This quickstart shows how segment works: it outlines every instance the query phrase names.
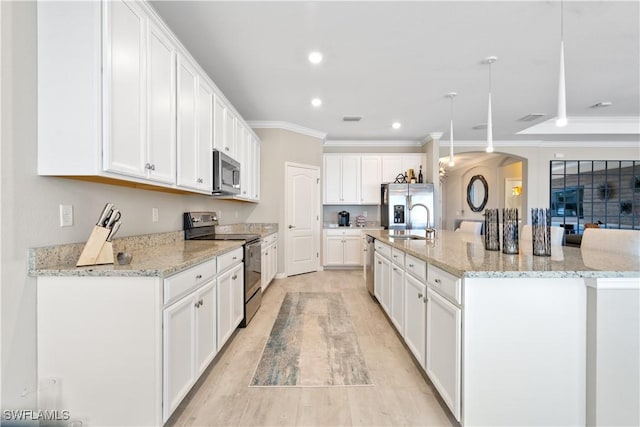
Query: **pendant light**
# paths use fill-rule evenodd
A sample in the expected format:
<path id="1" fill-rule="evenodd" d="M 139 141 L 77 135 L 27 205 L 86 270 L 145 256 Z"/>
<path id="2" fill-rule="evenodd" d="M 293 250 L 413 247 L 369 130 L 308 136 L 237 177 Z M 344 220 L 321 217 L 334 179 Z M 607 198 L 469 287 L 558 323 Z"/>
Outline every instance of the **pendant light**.
<path id="1" fill-rule="evenodd" d="M 449 157 L 449 161 L 448 165 L 451 167 L 455 166 L 454 154 L 453 141 L 453 98 L 458 94 L 455 92 L 451 92 L 445 95 L 445 96 L 450 99 L 450 132 Z"/>
<path id="2" fill-rule="evenodd" d="M 566 102 L 565 70 L 563 34 L 563 1 L 561 0 L 561 29 L 560 33 L 561 37 L 560 46 L 560 61 L 559 74 L 558 97 L 558 109 L 556 121 L 556 127 L 563 127 L 567 125 Z"/>
<path id="3" fill-rule="evenodd" d="M 494 151 L 493 143 L 492 126 L 492 101 L 491 97 L 492 89 L 491 66 L 498 58 L 494 56 L 490 56 L 485 59 L 485 63 L 489 64 L 489 87 L 488 108 L 487 131 L 487 143 L 486 152 L 490 153 Z"/>

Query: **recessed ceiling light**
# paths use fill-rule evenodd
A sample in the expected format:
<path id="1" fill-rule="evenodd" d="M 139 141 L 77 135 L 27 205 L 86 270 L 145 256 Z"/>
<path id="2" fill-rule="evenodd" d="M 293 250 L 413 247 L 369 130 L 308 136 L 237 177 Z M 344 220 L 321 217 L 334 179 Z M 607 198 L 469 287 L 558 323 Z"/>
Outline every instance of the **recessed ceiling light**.
<path id="1" fill-rule="evenodd" d="M 608 101 L 602 101 L 590 106 L 589 108 L 601 108 L 608 107 L 612 105 L 612 102 Z"/>
<path id="2" fill-rule="evenodd" d="M 401 123 L 399 122 L 395 122 L 392 124 L 392 128 L 395 129 L 399 129 L 401 127 Z"/>
<path id="3" fill-rule="evenodd" d="M 308 59 L 311 63 L 315 64 L 319 64 L 322 61 L 323 57 L 321 53 L 319 52 L 311 52 L 308 57 Z"/>
<path id="4" fill-rule="evenodd" d="M 315 107 L 318 107 L 322 105 L 322 100 L 318 98 L 315 98 L 311 100 L 311 104 Z"/>

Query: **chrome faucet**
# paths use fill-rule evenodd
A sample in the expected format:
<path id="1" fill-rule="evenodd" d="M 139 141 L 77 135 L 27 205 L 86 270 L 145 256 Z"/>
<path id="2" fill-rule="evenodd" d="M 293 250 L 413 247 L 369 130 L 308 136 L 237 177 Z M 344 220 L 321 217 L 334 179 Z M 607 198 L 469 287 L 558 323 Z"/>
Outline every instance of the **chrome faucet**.
<path id="1" fill-rule="evenodd" d="M 425 230 L 426 234 L 425 237 L 428 239 L 432 239 L 435 237 L 436 233 L 436 229 L 430 227 L 430 212 L 429 208 L 425 205 L 420 203 L 410 203 L 409 210 L 411 211 L 413 208 L 418 207 L 422 207 L 426 210 L 427 216 L 427 218 Z"/>

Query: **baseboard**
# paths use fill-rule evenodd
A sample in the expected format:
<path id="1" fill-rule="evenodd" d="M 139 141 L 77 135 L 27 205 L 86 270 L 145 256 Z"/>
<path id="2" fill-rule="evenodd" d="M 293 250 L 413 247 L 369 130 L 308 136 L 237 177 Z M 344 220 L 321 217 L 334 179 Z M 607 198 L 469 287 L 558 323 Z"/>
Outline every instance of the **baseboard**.
<path id="1" fill-rule="evenodd" d="M 285 273 L 277 273 L 274 277 L 274 279 L 283 279 L 287 277 Z"/>

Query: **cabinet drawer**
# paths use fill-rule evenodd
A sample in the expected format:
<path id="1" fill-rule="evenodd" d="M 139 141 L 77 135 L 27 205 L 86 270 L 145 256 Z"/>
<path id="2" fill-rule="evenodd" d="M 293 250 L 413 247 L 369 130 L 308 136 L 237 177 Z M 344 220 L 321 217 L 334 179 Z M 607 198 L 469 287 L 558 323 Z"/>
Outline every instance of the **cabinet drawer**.
<path id="1" fill-rule="evenodd" d="M 410 273 L 417 278 L 423 282 L 426 282 L 427 278 L 427 271 L 426 262 L 406 253 L 405 258 L 405 267 L 406 271 Z"/>
<path id="2" fill-rule="evenodd" d="M 461 305 L 461 279 L 431 265 L 427 265 L 427 281 L 429 287 L 443 296 Z"/>
<path id="3" fill-rule="evenodd" d="M 210 260 L 169 277 L 165 279 L 163 284 L 164 304 L 167 304 L 181 296 L 185 295 L 190 291 L 210 280 L 216 276 L 216 258 Z"/>
<path id="4" fill-rule="evenodd" d="M 335 229 L 330 229 L 326 230 L 326 235 L 329 236 L 360 236 L 363 230 L 359 229 L 339 228 Z"/>
<path id="5" fill-rule="evenodd" d="M 241 247 L 219 256 L 218 255 L 217 271 L 220 273 L 224 271 L 231 266 L 239 262 L 243 261 L 243 248 Z"/>
<path id="6" fill-rule="evenodd" d="M 391 246 L 388 245 L 380 242 L 376 240 L 374 245 L 375 247 L 375 251 L 388 258 L 391 258 Z"/>
<path id="7" fill-rule="evenodd" d="M 405 261 L 405 253 L 395 248 L 392 248 L 391 253 L 391 259 L 393 263 L 398 265 L 402 267 L 404 267 Z"/>
<path id="8" fill-rule="evenodd" d="M 263 238 L 261 242 L 263 248 L 277 241 L 278 240 L 278 236 L 277 233 L 274 233 Z"/>

